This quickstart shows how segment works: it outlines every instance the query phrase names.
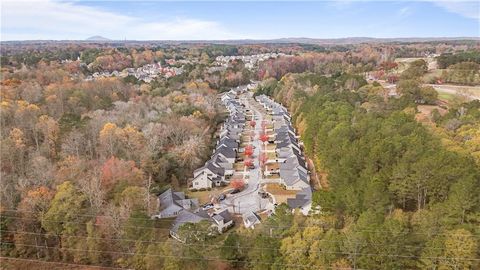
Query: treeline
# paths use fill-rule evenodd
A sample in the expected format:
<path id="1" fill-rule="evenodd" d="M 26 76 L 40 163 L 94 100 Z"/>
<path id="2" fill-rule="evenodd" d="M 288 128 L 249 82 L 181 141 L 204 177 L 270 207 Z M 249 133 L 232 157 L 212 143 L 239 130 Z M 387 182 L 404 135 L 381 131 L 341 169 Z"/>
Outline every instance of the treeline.
<path id="1" fill-rule="evenodd" d="M 355 251 L 361 253 L 378 254 L 377 260 L 367 255 L 352 261 L 351 256 L 345 258 L 349 265 L 369 269 L 431 269 L 437 267 L 448 269 L 475 269 L 478 265 L 479 210 L 480 176 L 479 168 L 470 155 L 447 150 L 425 127 L 416 122 L 410 111 L 415 111 L 415 104 L 410 98 L 386 99 L 380 93 L 368 95 L 365 86 L 355 91 L 345 91 L 345 82 L 333 77 L 329 78 L 313 75 L 290 75 L 276 84 L 270 93 L 290 108 L 305 145 L 306 154 L 315 162 L 317 171 L 327 178 L 328 188 L 314 193 L 314 203 L 320 206 L 322 212 L 319 216 L 311 218 L 310 223 L 315 220 L 324 226 L 328 223 L 339 238 L 358 239 L 362 243 Z M 344 242 L 336 247 L 342 252 L 353 253 L 352 246 Z M 466 242 L 462 247 L 451 245 L 452 238 Z M 379 254 L 391 254 L 384 258 Z"/>
<path id="2" fill-rule="evenodd" d="M 35 67 L 2 69 L 0 114 L 2 131 L 0 137 L 1 150 L 0 214 L 1 255 L 13 257 L 84 264 L 137 268 L 134 263 L 138 258 L 129 254 L 146 252 L 141 245 L 143 240 L 164 241 L 168 238 L 169 224 L 153 222 L 150 217 L 157 209 L 156 195 L 168 187 L 180 188 L 185 185 L 193 170 L 202 164 L 208 155 L 212 134 L 221 118 L 217 108 L 217 93 L 204 82 L 191 80 L 187 73 L 179 82 L 172 79 L 148 84 L 132 84 L 116 77 L 84 81 L 78 62 L 66 63 L 40 61 Z"/>
<path id="3" fill-rule="evenodd" d="M 453 53 L 443 54 L 441 55 L 436 58 L 437 62 L 438 68 L 443 69 L 445 69 L 453 65 L 463 62 L 473 62 L 475 63 L 480 64 L 480 51 L 474 50 L 473 51 L 469 51 L 456 53 L 452 54 Z"/>

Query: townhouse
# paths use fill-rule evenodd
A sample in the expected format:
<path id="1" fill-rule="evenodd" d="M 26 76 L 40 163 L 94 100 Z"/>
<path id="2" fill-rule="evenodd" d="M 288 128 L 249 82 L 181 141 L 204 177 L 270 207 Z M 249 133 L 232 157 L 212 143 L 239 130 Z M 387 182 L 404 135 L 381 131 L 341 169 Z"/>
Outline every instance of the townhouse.
<path id="1" fill-rule="evenodd" d="M 237 100 L 237 95 L 246 89 L 246 87 L 237 87 L 223 94 L 220 98 L 223 104 L 229 113 L 228 118 L 224 122 L 219 133 L 219 137 L 215 148 L 210 159 L 201 167 L 194 171 L 191 189 L 196 190 L 209 189 L 218 186 L 228 185 L 230 178 L 234 172 L 233 165 L 237 159 L 237 155 L 240 151 L 239 146 L 242 132 L 246 123 L 245 110 L 244 106 Z"/>
<path id="2" fill-rule="evenodd" d="M 275 135 L 269 139 L 269 143 L 274 143 L 276 147 L 276 156 L 275 160 L 267 160 L 267 162 L 277 162 L 279 166 L 267 166 L 268 169 L 264 172 L 266 176 L 275 174 L 280 176 L 280 184 L 284 185 L 287 190 L 302 190 L 310 187 L 310 178 L 309 173 L 305 159 L 303 155 L 300 143 L 291 122 L 291 117 L 286 108 L 282 105 L 277 103 L 265 95 L 260 95 L 256 97 L 256 99 L 272 117 L 273 127 Z"/>
<path id="3" fill-rule="evenodd" d="M 199 204 L 197 199 L 188 199 L 183 192 L 176 192 L 171 189 L 169 189 L 158 196 L 158 213 L 151 218 L 161 219 L 166 218 L 175 218 L 170 229 L 170 235 L 177 240 L 184 242 L 185 240 L 179 234 L 179 228 L 183 225 L 189 223 L 196 223 L 204 221 L 209 222 L 212 228 L 216 229 L 220 233 L 224 232 L 234 225 L 233 219 L 227 209 L 226 209 L 211 213 L 199 208 Z"/>

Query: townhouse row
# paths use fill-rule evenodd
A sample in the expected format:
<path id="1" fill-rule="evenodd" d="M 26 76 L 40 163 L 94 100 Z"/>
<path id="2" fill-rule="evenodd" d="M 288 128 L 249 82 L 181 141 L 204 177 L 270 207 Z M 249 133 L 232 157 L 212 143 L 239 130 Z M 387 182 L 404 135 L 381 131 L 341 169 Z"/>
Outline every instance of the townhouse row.
<path id="1" fill-rule="evenodd" d="M 237 98 L 238 94 L 246 90 L 246 87 L 237 87 L 225 93 L 221 96 L 221 100 L 228 111 L 229 115 L 221 128 L 218 141 L 211 157 L 203 166 L 194 171 L 191 187 L 192 190 L 208 189 L 215 187 L 228 185 L 231 177 L 235 173 L 234 164 L 237 158 L 237 154 L 242 150 L 239 146 L 241 138 L 246 122 L 246 110 L 243 104 L 241 104 Z"/>
<path id="2" fill-rule="evenodd" d="M 299 190 L 310 187 L 310 177 L 306 162 L 302 152 L 300 143 L 291 122 L 291 117 L 284 106 L 274 101 L 265 95 L 256 96 L 256 101 L 260 103 L 271 116 L 273 125 L 270 127 L 273 131 L 273 135 L 269 137 L 269 143 L 275 145 L 276 158 L 267 160 L 267 165 L 275 163 L 279 166 L 267 166 L 264 172 L 265 176 L 274 175 L 278 175 L 282 184 L 289 190 Z"/>
<path id="3" fill-rule="evenodd" d="M 256 97 L 257 102 L 262 105 L 267 112 L 271 117 L 272 123 L 266 131 L 271 134 L 268 139 L 268 143 L 275 146 L 275 153 L 274 158 L 269 158 L 265 166 L 264 175 L 266 179 L 278 179 L 280 184 L 284 186 L 286 190 L 297 190 L 296 197 L 287 199 L 287 203 L 290 208 L 294 209 L 298 208 L 303 214 L 307 215 L 311 208 L 312 193 L 310 183 L 310 173 L 304 156 L 302 152 L 301 144 L 291 121 L 291 117 L 284 106 L 274 101 L 266 95 L 260 95 Z"/>

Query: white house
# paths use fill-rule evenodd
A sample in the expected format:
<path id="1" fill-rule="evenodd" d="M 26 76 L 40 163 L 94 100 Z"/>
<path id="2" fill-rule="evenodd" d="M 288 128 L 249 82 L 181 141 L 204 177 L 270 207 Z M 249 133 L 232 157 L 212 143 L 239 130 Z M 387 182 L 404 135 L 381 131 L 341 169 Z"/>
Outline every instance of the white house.
<path id="1" fill-rule="evenodd" d="M 248 213 L 245 213 L 243 216 L 243 218 L 244 224 L 246 228 L 250 228 L 254 229 L 254 228 L 256 224 L 260 224 L 260 218 L 256 213 L 252 212 Z"/>
<path id="2" fill-rule="evenodd" d="M 212 215 L 212 219 L 220 234 L 224 232 L 229 228 L 234 225 L 234 222 L 231 215 L 230 214 L 227 209 L 225 209 L 221 211 Z"/>
<path id="3" fill-rule="evenodd" d="M 211 161 L 207 161 L 204 166 L 194 171 L 194 177 L 192 183 L 192 189 L 212 188 L 214 186 L 220 186 L 225 179 L 225 169 L 215 164 Z"/>

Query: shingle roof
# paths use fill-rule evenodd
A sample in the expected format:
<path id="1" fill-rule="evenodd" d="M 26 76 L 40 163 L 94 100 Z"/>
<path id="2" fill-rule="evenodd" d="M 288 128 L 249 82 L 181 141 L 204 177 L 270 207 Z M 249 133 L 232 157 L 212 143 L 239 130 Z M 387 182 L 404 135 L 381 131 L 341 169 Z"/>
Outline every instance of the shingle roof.
<path id="1" fill-rule="evenodd" d="M 178 215 L 175 220 L 172 226 L 171 231 L 172 231 L 176 233 L 181 225 L 188 223 L 197 223 L 204 220 L 209 220 L 209 217 L 207 213 L 203 211 L 200 211 L 196 213 L 186 210 L 182 210 Z"/>

